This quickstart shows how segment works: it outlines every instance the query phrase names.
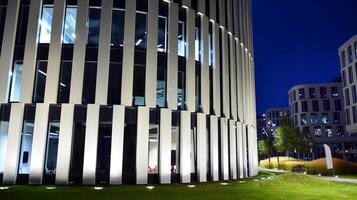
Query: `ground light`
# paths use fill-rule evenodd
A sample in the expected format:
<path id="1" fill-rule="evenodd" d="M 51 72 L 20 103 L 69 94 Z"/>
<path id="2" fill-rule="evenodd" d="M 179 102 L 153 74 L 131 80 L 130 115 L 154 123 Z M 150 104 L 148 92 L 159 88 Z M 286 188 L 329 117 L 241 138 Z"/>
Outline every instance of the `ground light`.
<path id="1" fill-rule="evenodd" d="M 53 190 L 57 188 L 55 187 L 53 187 L 49 186 L 51 187 L 46 187 L 47 190 Z"/>
<path id="2" fill-rule="evenodd" d="M 225 186 L 229 184 L 225 182 L 224 182 L 219 184 L 223 186 Z"/>
<path id="3" fill-rule="evenodd" d="M 95 189 L 93 190 L 102 190 L 104 188 L 102 187 L 97 186 L 93 188 Z"/>
<path id="4" fill-rule="evenodd" d="M 339 178 L 337 174 L 335 177 L 335 178 Z"/>
<path id="5" fill-rule="evenodd" d="M 187 185 L 187 187 L 191 188 L 195 188 L 197 186 L 193 185 Z"/>
<path id="6" fill-rule="evenodd" d="M 8 190 L 10 188 L 6 186 L 4 187 L 0 187 L 0 190 Z"/>
<path id="7" fill-rule="evenodd" d="M 147 186 L 146 188 L 150 190 L 154 189 L 156 187 L 152 186 Z"/>

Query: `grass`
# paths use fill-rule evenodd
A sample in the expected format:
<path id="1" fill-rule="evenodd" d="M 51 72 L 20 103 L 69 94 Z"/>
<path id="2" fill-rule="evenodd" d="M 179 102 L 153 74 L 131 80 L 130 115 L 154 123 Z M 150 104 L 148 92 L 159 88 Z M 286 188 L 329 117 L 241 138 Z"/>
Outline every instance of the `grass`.
<path id="1" fill-rule="evenodd" d="M 229 199 L 262 199 L 267 200 L 272 199 L 276 200 L 313 199 L 319 200 L 322 199 L 327 200 L 356 199 L 357 193 L 357 185 L 345 183 L 333 182 L 322 180 L 315 177 L 292 173 L 282 174 L 262 172 L 259 176 L 242 181 L 230 181 L 228 185 L 224 186 L 219 183 L 198 184 L 195 188 L 190 188 L 185 185 L 159 185 L 150 191 L 144 186 L 120 186 L 104 187 L 103 190 L 94 190 L 93 187 L 57 187 L 53 190 L 47 190 L 45 186 L 13 186 L 6 190 L 0 190 L 0 200 L 12 199 L 41 200 L 52 200 L 63 199 L 67 200 L 76 199 L 82 200 L 101 199 L 109 200 L 134 199 L 146 200 L 151 199 L 159 200 L 166 199 L 174 200 L 179 199 L 190 199 L 201 200 L 218 199 L 222 200 Z"/>

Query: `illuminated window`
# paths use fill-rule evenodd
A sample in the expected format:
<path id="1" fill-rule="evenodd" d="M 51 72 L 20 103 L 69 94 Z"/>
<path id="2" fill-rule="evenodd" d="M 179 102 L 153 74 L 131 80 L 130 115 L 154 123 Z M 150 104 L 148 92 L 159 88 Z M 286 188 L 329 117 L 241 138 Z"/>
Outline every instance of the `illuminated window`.
<path id="1" fill-rule="evenodd" d="M 44 5 L 42 10 L 42 14 L 40 22 L 40 28 L 39 43 L 50 43 L 52 28 L 53 9 L 53 5 Z"/>
<path id="2" fill-rule="evenodd" d="M 315 126 L 317 127 L 314 127 L 314 136 L 317 137 L 321 137 L 322 136 L 321 132 L 321 128 L 319 126 Z"/>
<path id="3" fill-rule="evenodd" d="M 306 114 L 302 114 L 300 115 L 301 121 L 301 125 L 307 125 L 307 115 Z"/>
<path id="4" fill-rule="evenodd" d="M 0 121 L 0 173 L 3 173 L 4 171 L 5 160 L 6 152 L 7 145 L 8 133 L 9 122 L 7 121 Z"/>
<path id="5" fill-rule="evenodd" d="M 14 66 L 12 74 L 11 88 L 10 101 L 13 102 L 17 102 L 20 100 L 20 96 L 21 80 L 23 73 L 23 61 L 15 61 L 14 64 Z"/>
<path id="6" fill-rule="evenodd" d="M 44 169 L 46 174 L 54 174 L 56 173 L 58 146 L 59 134 L 59 130 L 60 124 L 58 123 L 50 123 L 49 126 L 47 141 L 46 157 L 45 164 L 45 169 Z"/>
<path id="7" fill-rule="evenodd" d="M 168 18 L 159 16 L 158 23 L 159 30 L 158 31 L 158 42 L 157 51 L 162 52 L 166 52 L 167 50 L 167 19 Z"/>
<path id="8" fill-rule="evenodd" d="M 64 24 L 63 37 L 63 43 L 66 44 L 74 44 L 76 36 L 75 34 L 76 24 L 77 8 L 73 6 L 67 6 L 66 11 Z"/>
<path id="9" fill-rule="evenodd" d="M 19 174 L 29 174 L 30 172 L 31 155 L 32 149 L 33 132 L 34 128 L 34 123 L 24 122 L 24 126 L 22 136 L 20 150 L 20 155 L 18 171 Z"/>
<path id="10" fill-rule="evenodd" d="M 327 136 L 328 137 L 332 137 L 333 135 L 332 131 L 332 127 L 331 126 L 327 126 L 325 129 L 325 133 Z"/>
<path id="11" fill-rule="evenodd" d="M 141 48 L 145 49 L 146 48 L 147 40 L 147 14 L 142 12 L 137 12 L 136 15 L 136 23 L 135 40 L 135 47 L 137 48 Z"/>
<path id="12" fill-rule="evenodd" d="M 322 115 L 321 120 L 323 124 L 329 124 L 329 117 L 328 113 L 322 113 Z"/>
<path id="13" fill-rule="evenodd" d="M 185 23 L 183 22 L 179 22 L 178 39 L 178 55 L 181 56 L 186 56 L 186 41 L 185 34 L 186 36 Z"/>
<path id="14" fill-rule="evenodd" d="M 311 113 L 311 124 L 313 125 L 317 125 L 318 121 L 317 113 Z"/>

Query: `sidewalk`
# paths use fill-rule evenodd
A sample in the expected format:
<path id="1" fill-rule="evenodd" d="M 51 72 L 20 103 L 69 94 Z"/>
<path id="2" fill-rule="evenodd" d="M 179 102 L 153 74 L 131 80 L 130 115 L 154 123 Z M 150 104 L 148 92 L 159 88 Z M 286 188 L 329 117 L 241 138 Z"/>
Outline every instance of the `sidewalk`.
<path id="1" fill-rule="evenodd" d="M 278 169 L 277 168 L 271 169 L 260 167 L 259 166 L 259 170 L 262 171 L 268 172 L 283 173 L 289 173 L 289 171 L 286 171 Z"/>
<path id="2" fill-rule="evenodd" d="M 331 177 L 321 176 L 315 176 L 313 177 L 317 177 L 321 179 L 326 180 L 340 182 L 355 184 L 357 184 L 357 180 L 356 179 L 340 178 Z"/>

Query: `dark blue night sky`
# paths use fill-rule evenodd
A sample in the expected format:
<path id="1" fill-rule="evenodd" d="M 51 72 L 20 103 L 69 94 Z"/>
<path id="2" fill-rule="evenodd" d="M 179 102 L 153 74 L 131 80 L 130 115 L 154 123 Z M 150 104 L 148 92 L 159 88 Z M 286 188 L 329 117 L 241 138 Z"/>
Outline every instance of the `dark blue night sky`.
<path id="1" fill-rule="evenodd" d="M 329 82 L 339 75 L 339 65 L 338 48 L 348 39 L 355 34 L 357 34 L 357 0 L 253 0 L 253 17 L 255 52 L 257 103 L 257 112 L 261 113 L 270 107 L 288 106 L 288 101 L 287 92 L 293 85 L 304 83 L 312 83 Z"/>

